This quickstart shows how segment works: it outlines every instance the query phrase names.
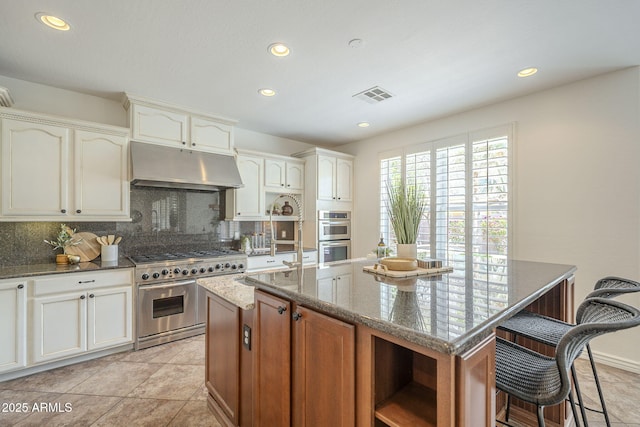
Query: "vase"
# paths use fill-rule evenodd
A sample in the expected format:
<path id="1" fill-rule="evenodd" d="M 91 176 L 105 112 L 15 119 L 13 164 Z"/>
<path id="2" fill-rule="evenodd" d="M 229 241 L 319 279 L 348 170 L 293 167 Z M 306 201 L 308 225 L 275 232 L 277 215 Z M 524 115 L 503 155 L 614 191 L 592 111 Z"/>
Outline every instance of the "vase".
<path id="1" fill-rule="evenodd" d="M 290 202 L 286 201 L 285 200 L 284 205 L 282 208 L 282 215 L 289 216 L 293 214 L 293 207 L 288 203 Z"/>
<path id="2" fill-rule="evenodd" d="M 56 254 L 56 264 L 62 265 L 70 263 L 67 255 L 65 254 Z"/>
<path id="3" fill-rule="evenodd" d="M 397 247 L 397 256 L 401 258 L 407 258 L 416 259 L 417 257 L 417 244 L 415 243 L 412 243 L 408 244 L 398 244 Z"/>

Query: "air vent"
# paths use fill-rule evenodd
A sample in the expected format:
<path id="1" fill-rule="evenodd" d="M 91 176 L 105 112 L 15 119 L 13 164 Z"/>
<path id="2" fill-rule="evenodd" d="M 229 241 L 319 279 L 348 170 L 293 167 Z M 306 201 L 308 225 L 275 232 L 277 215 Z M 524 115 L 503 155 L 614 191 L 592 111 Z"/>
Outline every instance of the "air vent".
<path id="1" fill-rule="evenodd" d="M 378 86 L 375 86 L 352 96 L 356 98 L 372 104 L 378 103 L 386 100 L 392 98 L 392 94 Z"/>

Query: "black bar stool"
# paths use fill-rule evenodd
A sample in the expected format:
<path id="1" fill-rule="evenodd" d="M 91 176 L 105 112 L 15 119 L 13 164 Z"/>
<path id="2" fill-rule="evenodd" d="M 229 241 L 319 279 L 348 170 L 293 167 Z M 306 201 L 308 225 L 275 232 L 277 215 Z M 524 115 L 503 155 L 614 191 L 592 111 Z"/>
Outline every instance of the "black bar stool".
<path id="1" fill-rule="evenodd" d="M 498 329 L 514 334 L 514 339 L 519 336 L 537 341 L 550 346 L 556 347 L 561 337 L 574 325 L 555 319 L 526 311 L 522 311 L 498 326 Z M 608 276 L 597 281 L 593 291 L 585 299 L 597 297 L 604 298 L 613 298 L 621 295 L 640 291 L 640 283 L 632 280 L 612 276 Z M 600 382 L 590 346 L 587 343 L 586 347 L 603 414 L 607 427 L 611 426 Z M 588 426 L 585 409 L 575 368 L 572 364 L 571 371 L 574 382 L 584 424 Z M 572 403 L 572 409 L 577 423 L 577 417 L 574 403 Z M 581 319 L 577 317 L 577 324 L 581 323 Z M 508 404 L 507 409 L 507 418 L 509 408 Z"/>
<path id="2" fill-rule="evenodd" d="M 546 356 L 501 338 L 496 338 L 496 387 L 509 395 L 537 405 L 538 427 L 545 427 L 543 407 L 560 403 L 568 397 L 573 405 L 569 372 L 575 359 L 590 340 L 603 334 L 633 327 L 640 324 L 640 312 L 635 308 L 619 302 L 603 298 L 591 298 L 584 301 L 578 309 L 577 316 L 582 322 L 572 327 L 562 335 L 556 347 L 556 357 Z"/>

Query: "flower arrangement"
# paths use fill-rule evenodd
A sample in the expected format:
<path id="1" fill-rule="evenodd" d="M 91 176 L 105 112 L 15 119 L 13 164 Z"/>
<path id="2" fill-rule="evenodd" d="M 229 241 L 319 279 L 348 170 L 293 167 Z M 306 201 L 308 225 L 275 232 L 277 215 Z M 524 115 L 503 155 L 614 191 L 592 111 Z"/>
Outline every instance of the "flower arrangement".
<path id="1" fill-rule="evenodd" d="M 74 238 L 75 229 L 72 229 L 64 224 L 61 224 L 56 240 L 44 240 L 44 242 L 52 246 L 54 250 L 62 249 L 65 254 L 68 247 L 77 245 L 82 242 L 83 238 Z"/>

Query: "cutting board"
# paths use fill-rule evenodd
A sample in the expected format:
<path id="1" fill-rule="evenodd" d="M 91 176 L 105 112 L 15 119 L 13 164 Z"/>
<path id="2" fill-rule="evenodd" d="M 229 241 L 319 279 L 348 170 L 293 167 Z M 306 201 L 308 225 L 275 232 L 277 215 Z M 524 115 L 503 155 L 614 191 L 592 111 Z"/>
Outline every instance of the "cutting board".
<path id="1" fill-rule="evenodd" d="M 74 234 L 74 238 L 82 238 L 82 241 L 77 245 L 68 247 L 66 251 L 67 255 L 76 255 L 80 256 L 80 262 L 85 262 L 92 261 L 100 255 L 101 251 L 101 245 L 96 241 L 97 236 L 90 232 L 79 232 Z"/>
<path id="2" fill-rule="evenodd" d="M 386 270 L 377 266 L 377 264 L 372 266 L 364 266 L 363 271 L 376 274 L 378 275 L 396 278 L 400 278 L 416 276 L 433 275 L 441 274 L 446 273 L 453 271 L 453 267 L 444 267 L 427 269 L 418 267 L 416 270 L 406 271 Z"/>

